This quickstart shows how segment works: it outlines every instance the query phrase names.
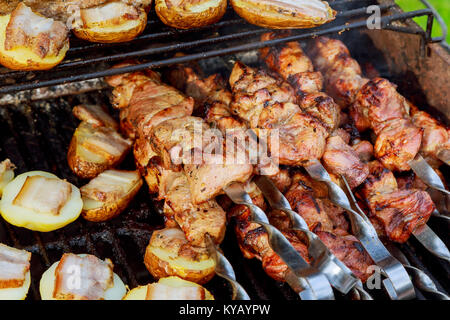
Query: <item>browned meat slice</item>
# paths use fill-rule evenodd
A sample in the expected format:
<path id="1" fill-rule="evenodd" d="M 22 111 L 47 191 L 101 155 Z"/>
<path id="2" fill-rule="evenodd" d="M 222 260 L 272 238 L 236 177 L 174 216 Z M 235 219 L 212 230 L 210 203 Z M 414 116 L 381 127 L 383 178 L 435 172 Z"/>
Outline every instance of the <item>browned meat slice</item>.
<path id="1" fill-rule="evenodd" d="M 369 174 L 369 168 L 367 164 L 361 161 L 357 154 L 349 145 L 344 142 L 340 136 L 336 135 L 328 137 L 325 152 L 322 159 L 327 169 L 336 175 L 345 177 L 349 185 L 352 189 L 360 185 L 366 178 Z"/>
<path id="2" fill-rule="evenodd" d="M 386 168 L 393 171 L 406 171 L 410 170 L 409 161 L 414 159 L 419 151 L 421 145 L 423 129 L 418 128 L 412 124 L 411 120 L 405 119 L 395 119 L 383 123 L 383 126 L 379 129 L 377 138 L 374 147 L 374 151 L 375 157 L 381 161 Z"/>
<path id="3" fill-rule="evenodd" d="M 278 146 L 271 144 L 272 140 L 269 140 L 269 149 L 273 155 L 279 154 L 279 164 L 295 166 L 304 164 L 310 160 L 322 158 L 325 148 L 325 142 L 328 134 L 325 128 L 315 119 L 311 116 L 302 112 L 300 108 L 296 105 L 291 103 L 277 103 L 268 108 L 263 109 L 260 115 L 258 126 L 259 129 L 278 130 Z M 260 132 L 256 130 L 257 135 Z"/>
<path id="4" fill-rule="evenodd" d="M 438 157 L 438 152 L 450 152 L 450 138 L 449 131 L 435 119 L 431 117 L 428 113 L 421 111 L 414 107 L 412 110 L 412 120 L 414 125 L 424 130 L 423 135 L 422 144 L 420 150 L 421 153 L 428 162 L 435 167 L 439 167 L 442 163 Z"/>
<path id="5" fill-rule="evenodd" d="M 53 294 L 53 298 L 64 300 L 104 300 L 105 291 L 113 286 L 114 282 L 113 277 L 113 263 L 108 258 L 104 261 L 92 255 L 81 256 L 69 253 L 65 253 L 61 259 L 55 271 L 55 288 Z M 73 277 L 73 270 L 74 266 L 80 269 L 79 275 L 81 276 L 79 289 L 73 286 L 70 278 Z"/>
<path id="6" fill-rule="evenodd" d="M 31 253 L 24 250 L 20 250 L 0 243 L 0 289 L 13 288 L 17 288 L 22 287 L 26 279 L 26 273 L 30 270 L 30 265 Z"/>
<path id="7" fill-rule="evenodd" d="M 369 141 L 363 140 L 359 140 L 352 145 L 352 147 L 358 155 L 360 159 L 364 162 L 369 162 L 372 158 L 374 154 L 374 151 L 373 146 Z"/>
<path id="8" fill-rule="evenodd" d="M 344 214 L 343 210 L 335 206 L 326 198 L 316 198 L 313 193 L 304 189 L 302 183 L 293 183 L 291 187 L 285 195 L 291 206 L 294 211 L 301 215 L 308 225 L 309 229 L 313 231 L 317 231 L 319 230 L 332 232 L 336 229 L 348 230 L 349 226 Z"/>
<path id="9" fill-rule="evenodd" d="M 315 198 L 324 198 L 328 197 L 328 188 L 325 183 L 314 180 L 308 175 L 298 171 L 292 175 L 292 179 L 291 188 L 300 188 L 300 190 L 306 191 L 312 193 Z"/>
<path id="10" fill-rule="evenodd" d="M 375 160 L 369 163 L 369 168 L 370 174 L 360 189 L 361 194 L 363 199 L 368 199 L 372 196 L 379 194 L 383 194 L 390 193 L 396 191 L 398 187 L 396 179 L 391 171 L 387 170 L 379 161 Z"/>
<path id="11" fill-rule="evenodd" d="M 244 206 L 235 206 L 232 210 L 231 214 L 237 218 L 235 230 L 237 235 L 239 246 L 245 257 L 248 259 L 256 258 L 262 261 L 263 267 L 267 274 L 274 279 L 278 281 L 284 281 L 288 267 L 274 251 L 270 247 L 268 241 L 268 236 L 264 229 L 260 225 L 250 222 L 250 211 Z M 283 232 L 283 233 L 289 241 L 304 259 L 309 262 L 308 252 L 306 246 L 294 232 Z"/>
<path id="12" fill-rule="evenodd" d="M 283 194 L 290 186 L 292 182 L 292 180 L 290 176 L 289 171 L 285 169 L 281 169 L 276 175 L 273 175 L 268 177 Z"/>
<path id="13" fill-rule="evenodd" d="M 364 85 L 358 93 L 354 105 L 352 105 L 350 113 L 354 120 L 358 130 L 363 131 L 370 128 L 378 135 L 385 122 L 391 120 L 404 118 L 409 116 L 409 105 L 405 98 L 398 93 L 394 84 L 383 78 L 375 78 Z"/>
<path id="14" fill-rule="evenodd" d="M 327 232 L 320 231 L 316 233 L 319 237 L 335 256 L 341 261 L 364 283 L 371 275 L 369 267 L 375 264 L 373 261 L 364 249 L 359 241 L 353 235 L 338 235 Z"/>
<path id="15" fill-rule="evenodd" d="M 351 58 L 349 50 L 341 41 L 324 37 L 320 37 L 315 40 L 308 53 L 316 69 L 323 73 L 325 80 L 325 87 L 327 92 L 341 108 L 345 108 L 351 105 L 355 101 L 356 94 L 359 90 L 368 80 L 362 76 L 362 72 L 360 66 L 355 60 Z"/>
<path id="16" fill-rule="evenodd" d="M 48 18 L 43 17 L 35 13 L 22 2 L 12 11 L 10 20 L 6 28 L 4 47 L 7 50 L 12 50 L 19 47 L 26 47 L 30 49 L 42 59 L 48 56 L 57 56 L 62 48 L 68 45 L 68 30 L 64 23 Z"/>
<path id="17" fill-rule="evenodd" d="M 339 106 L 335 103 L 331 97 L 326 94 L 322 92 L 317 92 L 315 93 L 311 93 L 306 95 L 298 102 L 301 108 L 307 113 L 311 115 L 320 121 L 326 128 L 330 132 L 334 131 L 339 126 L 340 120 L 340 110 Z"/>
<path id="18" fill-rule="evenodd" d="M 435 207 L 428 193 L 418 190 L 410 189 L 412 190 L 400 190 L 385 194 L 376 194 L 369 199 L 369 205 L 371 213 L 384 227 L 386 233 L 391 240 L 402 243 L 408 240 L 412 232 L 418 229 L 422 226 L 426 224 L 431 214 Z"/>

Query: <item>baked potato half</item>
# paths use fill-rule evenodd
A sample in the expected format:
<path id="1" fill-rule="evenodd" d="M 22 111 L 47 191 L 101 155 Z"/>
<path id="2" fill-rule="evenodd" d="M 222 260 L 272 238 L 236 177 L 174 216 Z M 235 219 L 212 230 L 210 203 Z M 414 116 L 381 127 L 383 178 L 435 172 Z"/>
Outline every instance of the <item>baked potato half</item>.
<path id="1" fill-rule="evenodd" d="M 4 189 L 8 183 L 14 179 L 14 172 L 15 166 L 11 162 L 9 159 L 3 160 L 5 161 L 0 162 L 0 199 L 1 197 Z"/>
<path id="2" fill-rule="evenodd" d="M 143 183 L 138 171 L 108 170 L 100 174 L 86 185 L 80 188 L 83 204 L 82 216 L 87 220 L 95 222 L 100 222 L 112 219 L 121 213 L 129 204 L 138 192 Z"/>
<path id="3" fill-rule="evenodd" d="M 0 201 L 0 213 L 5 220 L 13 225 L 36 231 L 47 232 L 55 230 L 63 227 L 77 219 L 81 212 L 83 205 L 79 189 L 75 186 L 65 181 L 50 173 L 39 171 L 33 171 L 19 175 L 5 187 L 2 198 Z"/>
<path id="4" fill-rule="evenodd" d="M 189 244 L 184 234 L 180 229 L 174 228 L 165 228 L 165 229 L 154 231 L 145 252 L 144 263 L 151 274 L 158 279 L 170 276 L 177 276 L 185 280 L 194 282 L 199 284 L 203 284 L 209 281 L 215 274 L 215 260 L 209 256 L 205 248 L 195 247 Z"/>
<path id="5" fill-rule="evenodd" d="M 125 3 L 121 1 L 114 1 L 98 6 L 80 10 L 80 17 L 73 22 L 72 29 L 76 36 L 87 41 L 103 43 L 117 43 L 130 41 L 143 32 L 147 24 L 147 14 L 144 8 Z"/>
<path id="6" fill-rule="evenodd" d="M 64 58 L 69 48 L 68 30 L 64 23 L 47 18 L 35 13 L 21 2 L 14 11 L 7 15 L 0 16 L 0 63 L 6 67 L 15 70 L 47 70 L 59 64 Z"/>
<path id="7" fill-rule="evenodd" d="M 186 29 L 197 28 L 218 22 L 223 16 L 225 14 L 227 6 L 227 0 L 156 0 L 155 5 L 155 9 L 157 14 L 164 24 L 180 29 Z"/>
<path id="8" fill-rule="evenodd" d="M 213 296 L 209 291 L 198 284 L 184 280 L 178 277 L 172 276 L 173 277 L 162 278 L 156 283 L 138 287 L 133 289 L 127 293 L 123 300 L 214 300 Z"/>
<path id="9" fill-rule="evenodd" d="M 56 273 L 59 269 L 58 268 L 61 263 L 64 259 L 65 254 L 61 260 L 56 262 L 48 269 L 43 273 L 40 281 L 39 288 L 42 300 L 66 300 L 64 299 L 56 299 L 54 296 L 55 287 L 57 284 L 57 277 Z M 112 286 L 107 289 L 104 293 L 103 300 L 121 300 L 125 295 L 127 291 L 126 287 L 122 280 L 116 273 L 112 273 Z M 81 258 L 85 258 L 90 255 L 84 254 L 75 255 Z M 82 269 L 80 273 L 81 277 L 80 282 L 85 280 L 83 276 Z M 75 271 L 69 269 L 70 273 L 74 275 L 76 274 Z M 110 259 L 106 259 L 107 262 Z M 90 256 L 95 258 L 95 256 Z"/>
<path id="10" fill-rule="evenodd" d="M 73 172 L 82 178 L 94 178 L 102 172 L 118 165 L 125 157 L 127 153 L 131 148 L 132 144 L 130 140 L 125 139 L 113 129 L 108 127 L 97 127 L 87 122 L 81 122 L 79 126 L 76 130 L 70 144 L 67 157 L 69 165 Z"/>
<path id="11" fill-rule="evenodd" d="M 335 19 L 336 13 L 327 2 L 318 0 L 231 0 L 232 5 L 237 14 L 250 23 L 259 26 L 267 28 L 277 29 L 312 28 L 329 22 Z"/>

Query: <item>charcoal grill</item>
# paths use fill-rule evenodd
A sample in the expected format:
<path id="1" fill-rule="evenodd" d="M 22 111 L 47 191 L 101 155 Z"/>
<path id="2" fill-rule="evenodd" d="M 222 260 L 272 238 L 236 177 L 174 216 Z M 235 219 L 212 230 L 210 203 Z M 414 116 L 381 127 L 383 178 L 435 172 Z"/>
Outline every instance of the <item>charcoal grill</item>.
<path id="1" fill-rule="evenodd" d="M 329 3 L 339 12 L 336 21 L 318 28 L 296 31 L 291 36 L 263 43 L 259 42 L 259 36 L 267 30 L 248 25 L 229 9 L 223 20 L 215 25 L 195 30 L 177 30 L 169 28 L 160 23 L 155 15 L 151 14 L 146 31 L 132 42 L 124 44 L 94 44 L 71 38 L 71 48 L 65 61 L 50 72 L 19 72 L 0 69 L 0 159 L 9 158 L 17 167 L 17 173 L 33 170 L 42 170 L 52 172 L 78 186 L 85 183 L 71 172 L 67 164 L 66 156 L 69 143 L 78 122 L 71 114 L 72 106 L 83 103 L 109 105 L 110 90 L 101 79 L 105 76 L 197 60 L 205 71 L 229 74 L 233 61 L 240 60 L 251 65 L 258 64 L 256 49 L 294 40 L 305 42 L 316 36 L 327 35 L 340 38 L 347 44 L 352 54 L 363 66 L 374 67 L 381 75 L 399 84 L 399 91 L 418 105 L 422 106 L 448 124 L 450 118 L 449 91 L 442 88 L 450 82 L 450 54 L 437 43 L 443 38 L 432 38 L 433 9 L 426 9 L 403 13 L 392 1 L 379 1 L 383 13 L 381 21 L 384 30 L 366 30 L 367 7 L 378 2 L 363 0 L 336 0 Z M 39 280 L 43 272 L 65 252 L 90 253 L 102 258 L 110 257 L 115 265 L 115 271 L 130 288 L 154 281 L 143 264 L 144 252 L 153 230 L 163 227 L 161 204 L 148 197 L 147 188 L 143 188 L 127 210 L 114 220 L 104 223 L 93 223 L 80 219 L 64 228 L 50 233 L 38 233 L 15 227 L 0 219 L 0 242 L 32 252 L 31 270 L 32 282 L 28 299 L 39 300 Z M 235 269 L 238 282 L 242 284 L 252 299 L 295 300 L 299 296 L 286 285 L 276 282 L 265 274 L 259 261 L 244 259 L 239 249 L 231 222 L 221 248 Z M 426 272 L 443 293 L 450 292 L 450 264 L 430 255 L 415 239 L 399 247 L 414 266 Z M 206 287 L 220 300 L 230 300 L 231 292 L 225 281 L 216 276 Z M 429 224 L 446 244 L 450 245 L 447 222 L 432 217 Z M 111 70 L 113 64 L 127 59 L 139 59 L 142 64 Z M 409 19 L 418 16 L 428 16 L 428 28 L 424 31 Z M 432 299 L 433 295 L 416 288 L 417 299 Z M 134 168 L 134 161 L 131 154 L 120 167 L 126 169 Z M 371 292 L 375 299 L 387 299 L 387 295 L 378 289 Z M 182 57 L 172 57 L 178 51 L 188 54 Z M 337 296 L 338 300 L 349 297 Z"/>

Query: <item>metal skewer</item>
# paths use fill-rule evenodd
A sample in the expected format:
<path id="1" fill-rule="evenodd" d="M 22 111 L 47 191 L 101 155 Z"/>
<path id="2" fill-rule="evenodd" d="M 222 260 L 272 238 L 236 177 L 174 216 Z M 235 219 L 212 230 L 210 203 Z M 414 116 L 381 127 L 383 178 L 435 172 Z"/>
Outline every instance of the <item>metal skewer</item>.
<path id="1" fill-rule="evenodd" d="M 389 296 L 394 300 L 398 300 L 411 299 L 415 297 L 415 293 L 413 285 L 403 265 L 390 254 L 378 237 L 376 231 L 368 219 L 363 212 L 359 210 L 355 211 L 350 203 L 349 198 L 354 199 L 351 191 L 348 196 L 341 188 L 332 181 L 328 173 L 318 160 L 312 160 L 309 165 L 304 167 L 313 179 L 326 183 L 328 187 L 330 200 L 335 204 L 348 212 L 351 222 L 353 233 L 373 260 L 379 266 L 386 277 L 382 282 Z M 344 177 L 343 179 L 348 189 L 350 189 Z M 358 208 L 356 201 L 352 201 L 356 208 Z"/>
<path id="2" fill-rule="evenodd" d="M 444 185 L 438 174 L 434 170 L 419 153 L 417 156 L 412 160 L 408 162 L 409 165 L 416 175 L 426 184 L 432 188 L 438 190 L 447 195 L 450 195 L 450 191 L 446 190 Z"/>
<path id="3" fill-rule="evenodd" d="M 297 230 L 302 232 L 307 236 L 309 244 L 308 249 L 308 253 L 312 256 L 313 260 L 312 265 L 321 271 L 328 279 L 332 286 L 342 293 L 346 294 L 358 284 L 359 280 L 346 265 L 342 263 L 325 245 L 318 236 L 309 230 L 308 226 L 302 217 L 293 211 L 288 201 L 276 187 L 271 180 L 264 176 L 255 176 L 254 181 L 261 191 L 272 208 L 284 212 L 290 218 L 292 230 Z M 367 292 L 363 292 L 366 296 L 370 296 Z M 360 289 L 364 290 L 361 285 Z"/>
<path id="4" fill-rule="evenodd" d="M 415 285 L 420 289 L 431 294 L 440 300 L 450 300 L 450 297 L 446 294 L 438 290 L 436 286 L 430 277 L 426 273 L 419 269 L 411 265 L 405 255 L 401 251 L 398 247 L 392 244 L 388 245 L 389 250 L 405 267 Z"/>
<path id="5" fill-rule="evenodd" d="M 232 288 L 232 300 L 250 300 L 250 298 L 245 290 L 236 280 L 235 273 L 231 264 L 225 257 L 218 249 L 211 238 L 209 234 L 206 234 L 206 243 L 208 252 L 215 262 L 215 273 L 224 279 L 229 283 Z"/>
<path id="6" fill-rule="evenodd" d="M 284 236 L 281 232 L 271 225 L 265 213 L 260 208 L 253 204 L 251 198 L 246 192 L 241 183 L 233 183 L 223 189 L 234 203 L 244 205 L 249 208 L 253 222 L 262 226 L 267 233 L 270 246 L 290 269 L 286 276 L 286 281 L 299 295 L 304 300 L 334 300 L 334 294 L 328 279 L 317 269 L 309 265 Z"/>

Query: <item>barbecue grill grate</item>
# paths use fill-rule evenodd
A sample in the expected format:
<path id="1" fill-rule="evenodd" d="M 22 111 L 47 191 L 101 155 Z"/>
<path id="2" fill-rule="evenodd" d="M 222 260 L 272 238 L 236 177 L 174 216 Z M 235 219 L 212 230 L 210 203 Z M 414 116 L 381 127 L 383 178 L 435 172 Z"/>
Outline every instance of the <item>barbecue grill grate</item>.
<path id="1" fill-rule="evenodd" d="M 0 94 L 11 93 L 56 85 L 66 83 L 91 79 L 150 68 L 155 68 L 199 59 L 225 55 L 259 48 L 269 45 L 274 45 L 289 41 L 306 39 L 321 35 L 339 33 L 346 30 L 356 29 L 366 27 L 367 7 L 378 2 L 367 0 L 335 0 L 330 2 L 331 6 L 338 11 L 337 20 L 318 28 L 294 31 L 291 36 L 262 43 L 258 37 L 267 30 L 246 23 L 229 8 L 224 18 L 218 23 L 203 28 L 187 30 L 177 30 L 166 26 L 161 23 L 153 11 L 149 16 L 148 25 L 144 33 L 131 42 L 120 44 L 94 44 L 85 42 L 74 37 L 71 38 L 71 47 L 65 60 L 50 72 L 29 72 L 5 70 L 0 75 Z M 393 1 L 384 2 L 379 6 L 383 13 L 381 24 L 383 28 L 397 31 L 422 35 L 423 43 L 440 41 L 442 38 L 434 39 L 430 38 L 434 12 L 430 9 L 426 9 L 409 12 L 400 12 Z M 426 31 L 412 26 L 400 26 L 391 23 L 419 16 L 428 16 L 428 27 Z M 112 64 L 127 59 L 138 59 L 142 59 L 143 63 L 139 65 L 115 69 L 111 69 Z M 246 44 L 231 45 L 223 49 L 216 49 L 216 45 L 246 39 Z M 190 49 L 190 54 L 186 56 L 173 58 L 173 53 Z"/>

